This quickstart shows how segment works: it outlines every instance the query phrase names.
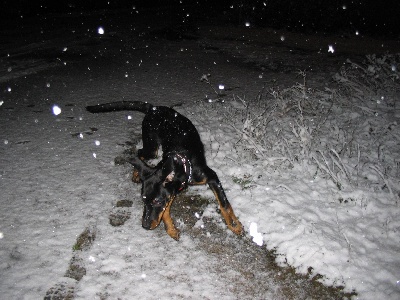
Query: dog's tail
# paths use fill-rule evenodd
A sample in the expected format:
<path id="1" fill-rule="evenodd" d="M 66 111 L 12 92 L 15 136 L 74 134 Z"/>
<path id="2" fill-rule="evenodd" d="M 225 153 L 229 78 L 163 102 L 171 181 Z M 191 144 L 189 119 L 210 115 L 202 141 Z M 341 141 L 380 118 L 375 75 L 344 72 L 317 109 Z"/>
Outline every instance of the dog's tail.
<path id="1" fill-rule="evenodd" d="M 119 101 L 121 102 L 116 102 L 100 104 L 92 106 L 87 106 L 86 108 L 88 112 L 95 113 L 111 112 L 118 111 L 138 111 L 143 113 L 147 113 L 154 106 L 146 102 L 138 101 Z"/>

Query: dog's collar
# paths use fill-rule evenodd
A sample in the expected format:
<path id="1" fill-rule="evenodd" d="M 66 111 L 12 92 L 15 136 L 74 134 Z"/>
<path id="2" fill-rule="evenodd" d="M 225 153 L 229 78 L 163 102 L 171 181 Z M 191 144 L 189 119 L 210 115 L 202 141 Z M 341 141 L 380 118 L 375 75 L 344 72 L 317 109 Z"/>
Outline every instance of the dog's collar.
<path id="1" fill-rule="evenodd" d="M 182 163 L 184 170 L 186 174 L 186 181 L 184 181 L 179 189 L 179 191 L 181 191 L 185 188 L 186 184 L 190 184 L 192 181 L 192 165 L 189 159 L 184 155 L 179 153 L 174 152 L 169 155 L 173 155 L 174 159 L 174 160 L 178 160 Z"/>

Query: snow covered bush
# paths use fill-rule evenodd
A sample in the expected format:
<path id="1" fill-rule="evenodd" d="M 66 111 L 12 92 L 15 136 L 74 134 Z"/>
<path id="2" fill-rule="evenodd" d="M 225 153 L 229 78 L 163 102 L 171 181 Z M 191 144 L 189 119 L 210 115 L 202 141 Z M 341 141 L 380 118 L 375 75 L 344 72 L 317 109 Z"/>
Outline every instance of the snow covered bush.
<path id="1" fill-rule="evenodd" d="M 400 53 L 396 54 L 388 54 L 381 56 L 371 55 L 367 55 L 365 60 L 362 64 L 358 64 L 348 59 L 346 65 L 342 67 L 340 71 L 334 75 L 334 80 L 340 85 L 342 93 L 350 100 L 355 101 L 354 105 L 363 106 L 363 109 L 373 109 L 381 104 L 389 108 L 395 108 L 396 104 L 396 95 L 400 90 L 400 82 L 398 68 L 400 61 Z"/>
<path id="2" fill-rule="evenodd" d="M 303 81 L 283 90 L 274 87 L 267 88 L 264 86 L 255 99 L 248 100 L 244 97 L 234 96 L 226 107 L 226 121 L 238 132 L 238 139 L 234 144 L 239 156 L 266 161 L 274 168 L 292 168 L 296 166 L 304 166 L 312 176 L 324 176 L 332 180 L 340 191 L 346 185 L 353 188 L 365 180 L 370 184 L 371 179 L 378 189 L 386 189 L 394 198 L 398 199 L 398 176 L 400 172 L 400 159 L 398 151 L 394 148 L 399 142 L 400 137 L 393 129 L 398 126 L 395 120 L 396 106 L 396 95 L 400 90 L 397 68 L 400 56 L 388 55 L 381 57 L 370 55 L 363 66 L 351 62 L 333 77 L 338 86 L 334 89 L 326 87 L 322 90 L 308 88 L 305 72 L 298 72 Z M 382 126 L 382 116 L 385 120 Z M 370 176 L 371 172 L 377 176 Z"/>
<path id="3" fill-rule="evenodd" d="M 362 64 L 357 64 L 349 60 L 347 64 L 334 76 L 334 80 L 339 84 L 341 97 L 346 101 L 342 104 L 352 111 L 353 116 L 357 114 L 360 118 L 353 118 L 353 141 L 357 144 L 359 160 L 357 168 L 362 179 L 371 179 L 372 175 L 368 174 L 371 170 L 378 176 L 375 180 L 376 188 L 386 190 L 398 201 L 400 188 L 399 184 L 400 164 L 399 150 L 395 146 L 399 144 L 400 137 L 396 130 L 398 126 L 397 120 L 399 116 L 398 109 L 398 96 L 400 92 L 400 79 L 398 69 L 400 62 L 400 54 L 387 54 L 382 56 L 368 55 Z M 379 183 L 376 181 L 380 178 Z"/>
<path id="4" fill-rule="evenodd" d="M 323 91 L 307 88 L 305 72 L 299 72 L 304 82 L 282 90 L 273 87 L 269 89 L 263 88 L 255 99 L 247 100 L 235 96 L 233 102 L 240 100 L 241 106 L 237 105 L 227 106 L 226 112 L 227 118 L 240 137 L 236 144 L 236 148 L 239 155 L 247 155 L 249 151 L 254 159 L 267 159 L 275 166 L 292 168 L 296 165 L 314 164 L 321 170 L 333 177 L 336 183 L 339 181 L 337 171 L 344 172 L 345 168 L 341 166 L 334 171 L 329 165 L 328 160 L 333 161 L 338 165 L 340 158 L 333 158 L 338 155 L 336 150 L 341 143 L 344 136 L 339 126 L 331 124 L 336 120 L 332 116 L 332 110 L 337 97 L 337 92 L 327 88 Z M 326 132 L 333 132 L 333 139 L 326 139 Z M 322 156 L 322 162 L 319 161 Z"/>

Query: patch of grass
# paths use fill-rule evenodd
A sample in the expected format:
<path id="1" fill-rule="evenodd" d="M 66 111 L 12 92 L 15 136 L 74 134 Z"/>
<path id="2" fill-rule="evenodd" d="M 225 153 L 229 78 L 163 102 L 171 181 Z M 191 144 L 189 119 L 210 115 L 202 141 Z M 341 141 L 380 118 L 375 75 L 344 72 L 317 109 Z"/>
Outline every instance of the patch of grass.
<path id="1" fill-rule="evenodd" d="M 79 255 L 74 255 L 71 259 L 67 270 L 64 276 L 67 277 L 72 278 L 78 281 L 80 281 L 86 274 L 86 268 L 84 267 L 84 263 L 82 258 L 79 257 Z"/>
<path id="2" fill-rule="evenodd" d="M 233 182 L 241 186 L 242 190 L 248 189 L 253 187 L 255 185 L 252 185 L 253 181 L 253 176 L 249 174 L 244 174 L 243 177 L 232 176 L 232 178 Z"/>
<path id="3" fill-rule="evenodd" d="M 124 199 L 123 200 L 119 200 L 117 201 L 115 206 L 109 216 L 109 219 L 110 225 L 115 226 L 119 226 L 123 225 L 126 221 L 130 219 L 131 215 L 131 212 L 129 208 L 133 206 L 133 201 Z"/>
<path id="4" fill-rule="evenodd" d="M 81 257 L 82 253 L 81 252 L 89 249 L 92 245 L 96 237 L 96 227 L 87 227 L 78 237 L 76 242 L 73 247 L 74 254 L 70 261 L 67 271 L 65 273 L 63 281 L 52 286 L 46 293 L 44 300 L 70 300 L 74 299 L 75 288 L 76 282 L 80 281 L 86 274 L 86 270 L 83 259 Z M 76 281 L 69 283 L 65 282 L 68 277 Z"/>
<path id="5" fill-rule="evenodd" d="M 44 297 L 44 300 L 72 300 L 76 297 L 74 295 L 75 291 L 75 287 L 65 282 L 60 282 L 54 286 L 49 289 Z"/>
<path id="6" fill-rule="evenodd" d="M 122 200 L 118 200 L 115 206 L 118 207 L 132 207 L 133 203 L 133 201 L 132 200 L 128 200 L 124 199 Z"/>
<path id="7" fill-rule="evenodd" d="M 111 213 L 110 212 L 109 219 L 110 225 L 114 226 L 115 227 L 123 225 L 126 221 L 130 219 L 131 215 L 131 212 L 123 209 L 118 209 L 120 210 L 116 210 Z"/>
<path id="8" fill-rule="evenodd" d="M 78 237 L 76 242 L 73 247 L 73 250 L 76 251 L 80 251 L 89 249 L 93 243 L 96 237 L 96 230 L 93 228 L 91 228 L 87 227 Z"/>

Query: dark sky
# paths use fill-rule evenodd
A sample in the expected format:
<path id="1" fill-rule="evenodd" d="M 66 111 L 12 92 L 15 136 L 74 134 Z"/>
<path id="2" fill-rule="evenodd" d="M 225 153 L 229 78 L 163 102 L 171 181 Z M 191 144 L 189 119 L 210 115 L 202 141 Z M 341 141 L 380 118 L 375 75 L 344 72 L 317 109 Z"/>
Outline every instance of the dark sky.
<path id="1" fill-rule="evenodd" d="M 278 28 L 285 28 L 290 30 L 325 33 L 346 32 L 353 32 L 357 30 L 366 34 L 378 36 L 390 36 L 399 39 L 400 29 L 400 0 L 384 0 L 380 1 L 364 0 L 353 1 L 345 0 L 249 0 L 149 0 L 119 0 L 58 0 L 1 0 L 0 15 L 3 23 L 12 18 L 18 18 L 22 15 L 27 18 L 45 14 L 87 11 L 104 9 L 109 10 L 130 10 L 134 7 L 139 10 L 149 7 L 153 8 L 169 6 L 168 13 L 182 14 L 182 6 L 187 11 L 191 11 L 196 20 L 212 20 L 240 25 L 247 21 L 254 25 Z"/>

